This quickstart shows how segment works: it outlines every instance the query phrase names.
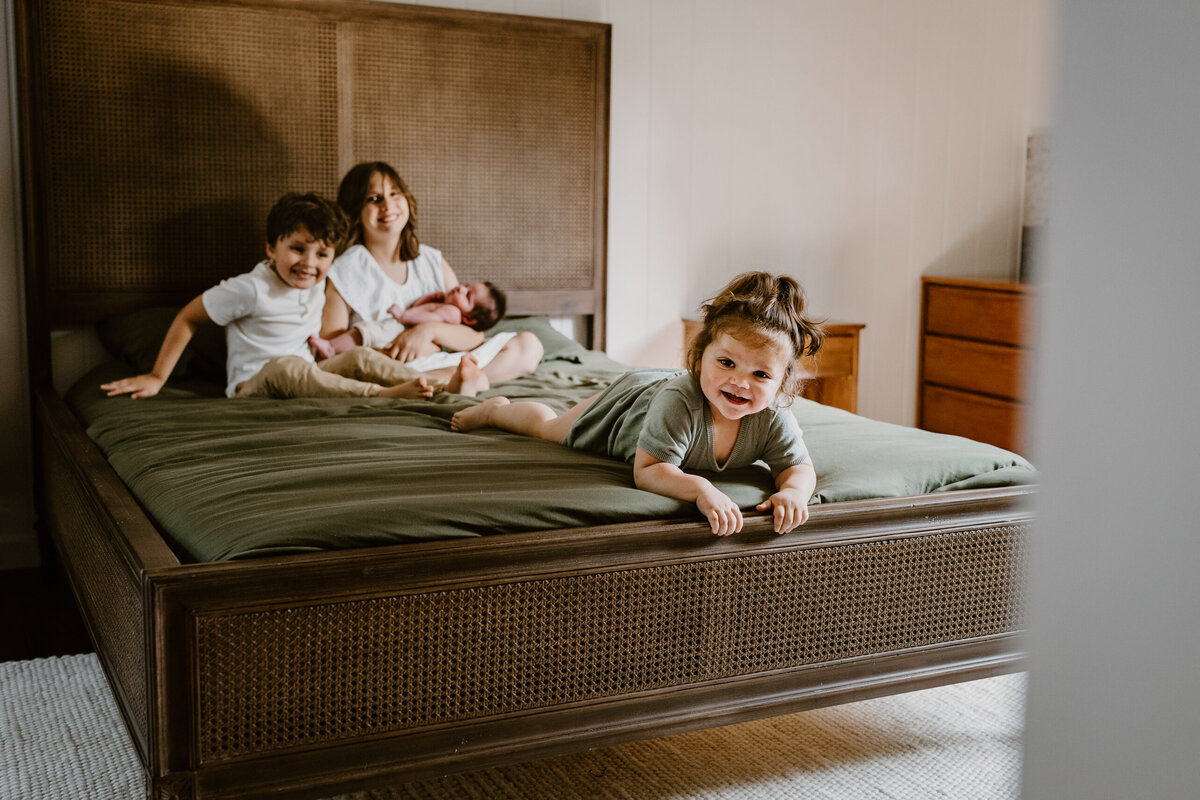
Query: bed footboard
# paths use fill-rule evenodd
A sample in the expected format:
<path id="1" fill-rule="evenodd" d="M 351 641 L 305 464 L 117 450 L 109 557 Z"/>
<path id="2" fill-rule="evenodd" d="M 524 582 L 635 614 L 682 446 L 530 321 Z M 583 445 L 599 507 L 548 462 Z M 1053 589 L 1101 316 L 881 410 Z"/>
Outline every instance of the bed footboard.
<path id="1" fill-rule="evenodd" d="M 364 780 L 363 761 L 377 763 L 375 779 L 405 780 L 671 733 L 1006 671 L 1015 667 L 1019 601 L 1014 586 L 1023 547 L 1023 525 L 1001 525 L 966 531 L 643 567 L 524 578 L 480 585 L 422 589 L 316 605 L 189 612 L 188 639 L 196 660 L 195 750 L 205 791 L 237 797 L 256 781 L 265 795 L 274 780 L 302 772 L 320 752 L 327 768 L 347 779 Z M 254 762 L 274 754 L 272 775 Z"/>
<path id="2" fill-rule="evenodd" d="M 787 536 L 774 536 L 764 518 L 751 518 L 741 536 L 717 538 L 695 521 L 641 523 L 223 563 L 181 565 L 59 399 L 47 391 L 36 402 L 42 458 L 42 507 L 96 647 L 149 777 L 151 797 L 315 797 L 536 758 L 1007 672 L 1020 668 L 1021 592 L 1032 488 L 1018 487 L 815 506 L 807 526 Z"/>
<path id="3" fill-rule="evenodd" d="M 875 501 L 816 510 L 804 532 L 777 538 L 760 519 L 736 539 L 715 539 L 702 524 L 684 521 L 385 548 L 359 552 L 180 568 L 152 578 L 153 605 L 161 612 L 167 723 L 167 771 L 192 774 L 197 797 L 265 797 L 284 787 L 314 796 L 518 761 L 1005 672 L 1019 667 L 1020 589 L 1028 520 L 1008 493 L 990 490 L 957 497 Z"/>

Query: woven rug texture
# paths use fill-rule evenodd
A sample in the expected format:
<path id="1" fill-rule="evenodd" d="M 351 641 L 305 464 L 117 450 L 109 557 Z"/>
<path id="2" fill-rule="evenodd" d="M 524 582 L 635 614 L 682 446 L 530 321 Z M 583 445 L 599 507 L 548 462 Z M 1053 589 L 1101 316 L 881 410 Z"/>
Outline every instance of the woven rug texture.
<path id="1" fill-rule="evenodd" d="M 340 796 L 337 800 L 410 800 L 534 798 L 608 798 L 630 800 L 847 800 L 866 797 L 887 800 L 1017 800 L 1019 792 L 1025 677 L 1017 674 L 959 684 L 483 771 L 411 783 L 379 791 Z M 86 655 L 0 663 L 0 798 L 8 800 L 139 800 L 145 796 L 141 769 L 95 655 Z"/>

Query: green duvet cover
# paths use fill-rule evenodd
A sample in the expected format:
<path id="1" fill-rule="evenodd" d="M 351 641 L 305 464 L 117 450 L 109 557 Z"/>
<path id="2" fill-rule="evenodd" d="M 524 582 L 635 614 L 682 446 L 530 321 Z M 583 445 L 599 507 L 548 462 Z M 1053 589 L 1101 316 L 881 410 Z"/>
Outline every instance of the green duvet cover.
<path id="1" fill-rule="evenodd" d="M 105 398 L 98 384 L 132 372 L 130 365 L 112 361 L 90 372 L 68 393 L 68 401 L 115 469 L 183 557 L 210 561 L 655 519 L 700 518 L 694 506 L 633 488 L 631 467 L 622 462 L 491 429 L 459 434 L 449 431 L 449 416 L 475 400 L 443 394 L 434 401 L 225 399 L 219 381 L 179 381 L 152 399 Z M 815 502 L 823 503 L 1033 482 L 1036 474 L 1028 462 L 1013 453 L 972 441 L 879 422 L 799 399 L 793 406 L 819 474 Z M 527 324 L 547 343 L 547 357 L 534 374 L 506 384 L 488 394 L 541 399 L 562 410 L 597 391 L 625 369 L 602 354 L 578 348 L 535 319 Z M 747 510 L 770 493 L 771 479 L 764 466 L 716 476 L 716 483 Z"/>

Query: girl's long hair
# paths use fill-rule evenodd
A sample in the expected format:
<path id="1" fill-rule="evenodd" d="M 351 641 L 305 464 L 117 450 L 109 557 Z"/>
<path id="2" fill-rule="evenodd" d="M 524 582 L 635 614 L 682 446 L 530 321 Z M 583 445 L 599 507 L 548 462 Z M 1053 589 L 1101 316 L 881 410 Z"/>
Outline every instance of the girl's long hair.
<path id="1" fill-rule="evenodd" d="M 408 206 L 408 220 L 401 233 L 398 256 L 401 261 L 411 261 L 419 255 L 419 241 L 415 232 L 417 221 L 417 206 L 415 198 L 395 169 L 385 162 L 361 162 L 349 170 L 340 183 L 337 195 L 338 204 L 350 219 L 352 228 L 350 244 L 363 243 L 361 215 L 370 191 L 370 182 L 373 175 L 378 174 L 391 181 L 404 196 Z"/>

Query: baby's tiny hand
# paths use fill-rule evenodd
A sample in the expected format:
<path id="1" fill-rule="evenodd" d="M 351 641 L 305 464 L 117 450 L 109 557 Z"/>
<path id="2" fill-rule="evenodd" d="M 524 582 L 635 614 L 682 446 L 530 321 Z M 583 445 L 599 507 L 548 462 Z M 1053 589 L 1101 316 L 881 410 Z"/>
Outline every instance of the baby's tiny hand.
<path id="1" fill-rule="evenodd" d="M 741 532 L 743 521 L 740 509 L 730 498 L 714 487 L 702 494 L 696 501 L 697 506 L 701 512 L 708 519 L 714 534 L 723 536 Z"/>
<path id="2" fill-rule="evenodd" d="M 807 521 L 809 513 L 807 503 L 807 498 L 802 497 L 800 492 L 793 489 L 783 489 L 770 496 L 767 500 L 756 506 L 757 510 L 762 511 L 773 509 L 774 531 L 779 534 L 787 533 Z"/>
<path id="3" fill-rule="evenodd" d="M 401 318 L 405 310 L 406 309 L 398 304 L 394 304 L 387 309 L 388 313 L 397 321 L 402 321 Z"/>

